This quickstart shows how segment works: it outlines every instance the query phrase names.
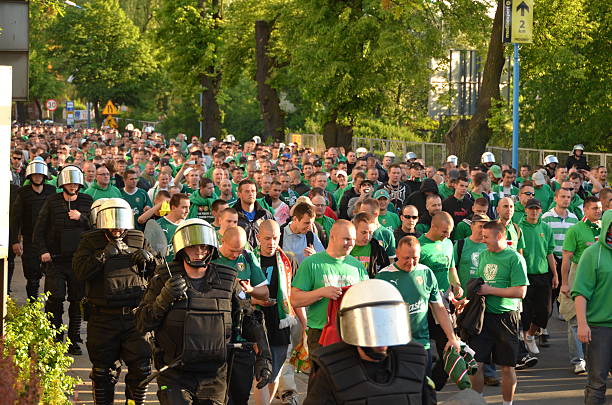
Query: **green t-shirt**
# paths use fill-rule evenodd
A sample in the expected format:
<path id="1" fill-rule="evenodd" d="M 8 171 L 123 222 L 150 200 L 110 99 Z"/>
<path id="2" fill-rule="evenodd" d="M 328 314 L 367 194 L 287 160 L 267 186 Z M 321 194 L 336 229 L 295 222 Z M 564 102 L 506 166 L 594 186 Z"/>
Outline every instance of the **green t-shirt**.
<path id="1" fill-rule="evenodd" d="M 395 249 L 396 243 L 393 231 L 381 225 L 373 234 L 373 238 L 381 242 L 382 245 L 385 250 L 386 254 L 390 257 L 395 257 Z"/>
<path id="2" fill-rule="evenodd" d="M 315 222 L 319 223 L 323 228 L 327 236 L 328 239 L 330 237 L 329 236 L 331 228 L 335 222 L 333 219 L 326 216 L 323 216 L 315 219 Z"/>
<path id="3" fill-rule="evenodd" d="M 579 222 L 572 226 L 567 230 L 563 244 L 563 250 L 573 252 L 572 262 L 578 264 L 584 250 L 595 243 L 595 237 L 599 236 L 600 230 L 599 226 L 590 222 L 589 220 Z"/>
<path id="4" fill-rule="evenodd" d="M 554 194 L 551 188 L 547 184 L 543 184 L 540 188 L 535 187 L 534 189 L 535 193 L 534 197 L 540 201 L 542 206 L 542 211 L 545 212 L 549 210 L 553 202 Z"/>
<path id="5" fill-rule="evenodd" d="M 528 274 L 544 274 L 548 273 L 549 267 L 547 259 L 548 255 L 553 253 L 554 249 L 554 242 L 552 230 L 548 225 L 540 220 L 535 224 L 528 223 L 525 217 L 519 224 L 525 241 L 525 247 L 523 253 L 526 262 Z"/>
<path id="6" fill-rule="evenodd" d="M 417 223 L 416 227 L 415 225 L 415 230 L 420 233 L 423 234 L 427 233 L 430 229 L 430 225 L 423 223 Z"/>
<path id="7" fill-rule="evenodd" d="M 335 199 L 339 204 L 345 192 L 351 188 L 352 187 L 352 183 L 350 183 L 344 188 L 338 188 L 333 194 Z"/>
<path id="8" fill-rule="evenodd" d="M 453 232 L 453 236 L 455 240 L 459 240 L 464 239 L 470 236 L 471 236 L 472 232 L 471 229 L 471 225 L 464 218 L 464 220 L 458 223 Z"/>
<path id="9" fill-rule="evenodd" d="M 387 213 L 384 215 L 379 215 L 378 219 L 380 224 L 384 227 L 385 227 L 393 231 L 402 225 L 399 216 L 395 213 L 388 210 L 387 209 Z"/>
<path id="10" fill-rule="evenodd" d="M 292 207 L 296 203 L 298 196 L 299 198 L 298 194 L 291 189 L 282 192 L 279 198 L 290 207 Z"/>
<path id="11" fill-rule="evenodd" d="M 511 222 L 506 226 L 506 235 L 509 247 L 515 250 L 521 249 L 525 249 L 525 240 L 521 232 L 520 239 L 519 234 L 517 229 L 521 229 L 517 225 Z"/>
<path id="12" fill-rule="evenodd" d="M 352 250 L 350 254 L 361 262 L 366 269 L 368 268 L 370 261 L 371 250 L 371 246 L 368 242 L 365 246 L 359 246 L 355 245 Z"/>
<path id="13" fill-rule="evenodd" d="M 259 264 L 259 261 L 251 251 L 245 250 L 239 255 L 237 259 L 231 260 L 225 257 L 219 252 L 219 257 L 212 261 L 215 263 L 225 265 L 237 269 L 237 278 L 241 280 L 249 280 L 251 285 L 255 287 L 268 284 L 267 280 Z"/>
<path id="14" fill-rule="evenodd" d="M 461 257 L 459 257 L 458 247 L 459 241 L 454 245 L 453 256 L 456 266 L 460 283 L 465 294 L 467 291 L 467 285 L 470 279 L 478 277 L 477 275 L 479 260 L 479 256 L 482 251 L 486 249 L 486 244 L 473 242 L 469 237 L 464 239 L 463 246 L 461 253 Z"/>
<path id="15" fill-rule="evenodd" d="M 443 201 L 454 194 L 454 189 L 447 186 L 445 183 L 442 183 L 438 185 L 438 193 L 440 194 L 442 201 Z"/>
<path id="16" fill-rule="evenodd" d="M 517 251 L 509 247 L 499 252 L 491 252 L 488 250 L 483 250 L 479 257 L 478 276 L 483 278 L 485 282 L 493 287 L 502 288 L 529 285 L 525 260 Z M 507 298 L 491 295 L 486 295 L 486 311 L 498 314 L 519 309 L 520 299 L 516 298 Z"/>
<path id="17" fill-rule="evenodd" d="M 175 254 L 173 246 L 172 239 L 179 224 L 172 223 L 165 217 L 161 217 L 157 221 L 165 235 L 167 242 L 167 252 L 166 261 L 171 262 L 174 258 L 174 254 Z"/>
<path id="18" fill-rule="evenodd" d="M 353 285 L 369 278 L 366 270 L 360 262 L 352 256 L 348 255 L 341 259 L 337 259 L 330 256 L 327 252 L 323 251 L 305 258 L 303 262 L 301 263 L 291 285 L 303 291 L 311 291 L 328 286 L 343 287 Z M 307 307 L 307 327 L 317 329 L 323 329 L 327 321 L 327 310 L 329 299 L 323 298 Z"/>
<path id="19" fill-rule="evenodd" d="M 138 218 L 144 211 L 145 206 L 152 207 L 153 205 L 147 193 L 143 190 L 137 187 L 133 194 L 128 194 L 125 190 L 121 190 L 122 198 L 128 202 L 132 208 L 134 215 L 134 224 L 136 229 L 143 230 L 145 226 L 138 223 Z"/>
<path id="20" fill-rule="evenodd" d="M 419 262 L 432 270 L 437 280 L 438 285 L 441 292 L 446 292 L 450 286 L 449 278 L 448 277 L 449 269 L 455 267 L 455 264 L 453 254 L 453 245 L 450 239 L 445 239 L 441 241 L 433 241 L 424 235 L 418 238 L 421 245 L 421 254 Z"/>
<path id="21" fill-rule="evenodd" d="M 427 316 L 429 307 L 429 303 L 440 303 L 441 299 L 436 278 L 431 270 L 422 264 L 418 264 L 411 272 L 400 270 L 394 263 L 379 272 L 376 276 L 377 279 L 381 279 L 389 282 L 395 286 L 400 292 L 404 300 L 409 307 L 411 332 L 413 339 L 422 344 L 426 349 L 430 349 L 429 330 Z"/>

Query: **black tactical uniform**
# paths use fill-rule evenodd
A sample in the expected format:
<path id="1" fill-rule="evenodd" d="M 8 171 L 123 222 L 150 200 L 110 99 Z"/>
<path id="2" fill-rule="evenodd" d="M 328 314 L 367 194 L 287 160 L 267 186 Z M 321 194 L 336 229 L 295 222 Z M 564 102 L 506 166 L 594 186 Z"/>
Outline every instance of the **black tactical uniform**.
<path id="1" fill-rule="evenodd" d="M 34 249 L 33 242 L 33 235 L 35 223 L 47 197 L 56 193 L 56 188 L 48 184 L 42 184 L 42 191 L 39 193 L 34 190 L 31 184 L 19 188 L 16 192 L 14 203 L 12 201 L 10 220 L 10 246 L 19 242 L 19 235 L 22 235 L 23 241 L 22 267 L 26 281 L 26 292 L 29 299 L 37 299 L 39 289 L 40 281 L 43 275 L 41 269 L 40 254 Z"/>
<path id="2" fill-rule="evenodd" d="M 412 342 L 408 344 L 389 347 L 386 359 L 380 362 L 365 361 L 360 358 L 356 346 L 340 342 L 318 349 L 311 357 L 313 368 L 304 405 L 368 404 L 379 405 L 429 405 L 434 403 L 432 390 L 427 384 L 425 374 L 427 355 L 422 345 Z"/>
<path id="3" fill-rule="evenodd" d="M 63 305 L 67 295 L 69 303 L 69 317 L 68 336 L 72 342 L 80 342 L 81 314 L 80 303 L 83 297 L 83 283 L 76 278 L 71 266 L 73 255 L 77 248 L 82 233 L 90 229 L 89 214 L 93 201 L 91 196 L 78 192 L 76 200 L 68 202 L 64 198 L 64 193 L 60 192 L 48 197 L 41 208 L 34 230 L 33 237 L 34 250 L 39 257 L 45 253 L 49 253 L 53 261 L 46 265 L 45 292 L 50 292 L 45 311 L 52 313 L 52 322 L 55 327 L 60 327 L 62 323 Z M 70 220 L 68 212 L 76 209 L 81 213 L 80 220 Z"/>
<path id="4" fill-rule="evenodd" d="M 229 361 L 227 346 L 232 336 L 232 323 L 241 324 L 241 336 L 259 345 L 260 353 L 255 363 L 256 377 L 260 376 L 257 370 L 266 367 L 270 370 L 271 356 L 260 311 L 254 311 L 248 300 L 240 299 L 241 289 L 237 281 L 235 269 L 222 265 L 210 263 L 203 278 L 193 279 L 188 277 L 181 261 L 175 261 L 170 264 L 171 277 L 165 266 L 159 266 L 136 313 L 138 326 L 141 331 L 154 331 L 154 358 L 156 367 L 171 366 L 157 378 L 159 388 L 158 395 L 161 404 L 225 404 Z M 182 278 L 187 282 L 187 298 L 170 304 L 164 299 L 169 283 Z"/>
<path id="5" fill-rule="evenodd" d="M 138 306 L 145 289 L 145 276 L 155 268 L 154 260 L 150 265 L 139 261 L 137 256 L 141 250 L 152 252 L 146 243 L 142 232 L 137 230 L 127 230 L 121 239 L 113 239 L 104 228 L 84 234 L 73 261 L 73 268 L 76 276 L 86 284 L 85 293 L 89 315 L 87 329 L 87 347 L 92 366 L 91 378 L 93 385 L 95 404 L 100 405 L 113 404 L 114 386 L 118 380 L 120 371 L 119 360 L 123 361 L 128 369 L 125 379 L 126 386 L 125 395 L 136 404 L 143 404 L 146 393 L 146 387 L 140 387 L 140 383 L 149 376 L 151 369 L 151 350 L 145 335 L 136 329 L 133 310 Z M 113 254 L 109 254 L 108 244 L 117 249 Z"/>

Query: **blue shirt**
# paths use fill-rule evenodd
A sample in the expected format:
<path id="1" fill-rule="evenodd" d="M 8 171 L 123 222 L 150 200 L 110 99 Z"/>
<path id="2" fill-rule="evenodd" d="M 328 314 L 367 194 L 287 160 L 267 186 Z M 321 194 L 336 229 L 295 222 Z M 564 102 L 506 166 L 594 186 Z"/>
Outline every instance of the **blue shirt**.
<path id="1" fill-rule="evenodd" d="M 299 265 L 305 258 L 303 251 L 307 246 L 307 241 L 306 234 L 297 234 L 293 233 L 289 224 L 283 228 L 283 237 L 280 243 L 280 245 L 286 254 L 293 257 Z M 316 234 L 314 234 L 313 247 L 317 253 L 325 250 L 320 240 Z"/>
<path id="2" fill-rule="evenodd" d="M 243 210 L 242 211 L 249 222 L 253 222 L 255 220 L 256 210 L 251 211 L 253 212 L 248 212 Z"/>

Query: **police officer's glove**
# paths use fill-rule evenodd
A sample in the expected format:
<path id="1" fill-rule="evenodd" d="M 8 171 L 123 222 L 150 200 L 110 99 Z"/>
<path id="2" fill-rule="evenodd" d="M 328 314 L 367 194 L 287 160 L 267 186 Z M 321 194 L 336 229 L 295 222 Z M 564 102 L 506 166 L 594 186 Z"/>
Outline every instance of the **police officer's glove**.
<path id="1" fill-rule="evenodd" d="M 155 262 L 155 256 L 150 252 L 144 249 L 139 249 L 132 253 L 131 258 L 133 264 L 139 267 L 144 267 L 150 264 Z"/>
<path id="2" fill-rule="evenodd" d="M 184 279 L 181 275 L 174 275 L 166 281 L 164 286 L 156 299 L 157 304 L 164 310 L 167 310 L 174 301 L 182 299 L 186 295 L 187 287 L 186 281 Z"/>
<path id="3" fill-rule="evenodd" d="M 255 378 L 258 382 L 257 387 L 258 389 L 262 389 L 268 384 L 272 382 L 272 368 L 271 361 L 265 357 L 257 356 L 255 363 L 254 370 L 255 374 Z"/>

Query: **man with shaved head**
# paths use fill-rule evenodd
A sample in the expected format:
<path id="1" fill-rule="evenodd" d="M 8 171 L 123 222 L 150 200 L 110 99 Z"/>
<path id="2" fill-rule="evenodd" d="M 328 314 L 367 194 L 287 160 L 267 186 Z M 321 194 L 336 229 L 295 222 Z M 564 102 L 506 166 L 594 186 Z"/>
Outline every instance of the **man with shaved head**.
<path id="1" fill-rule="evenodd" d="M 331 227 L 329 244 L 326 250 L 307 257 L 302 262 L 292 282 L 291 304 L 295 307 L 307 307 L 308 321 L 308 337 L 307 342 L 309 350 L 313 351 L 320 347 L 319 342 L 323 328 L 327 320 L 327 308 L 330 299 L 335 300 L 341 296 L 343 287 L 350 286 L 368 278 L 366 270 L 360 261 L 349 255 L 355 245 L 356 233 L 355 226 L 347 220 L 339 220 Z"/>
<path id="2" fill-rule="evenodd" d="M 257 239 L 259 243 L 254 253 L 258 257 L 261 268 L 269 284 L 269 300 L 254 300 L 261 308 L 264 315 L 265 324 L 272 354 L 272 382 L 262 389 L 255 389 L 255 396 L 259 403 L 268 404 L 279 386 L 280 371 L 287 358 L 291 337 L 291 328 L 297 329 L 301 338 L 301 326 L 306 324 L 305 312 L 303 308 L 295 310 L 290 304 L 291 290 L 291 282 L 298 267 L 297 263 L 292 256 L 286 254 L 279 246 L 281 231 L 277 222 L 273 220 L 266 220 L 261 223 Z M 286 399 L 297 394 L 293 377 L 293 367 L 289 364 L 286 372 L 283 372 L 283 386 L 279 396 Z"/>

